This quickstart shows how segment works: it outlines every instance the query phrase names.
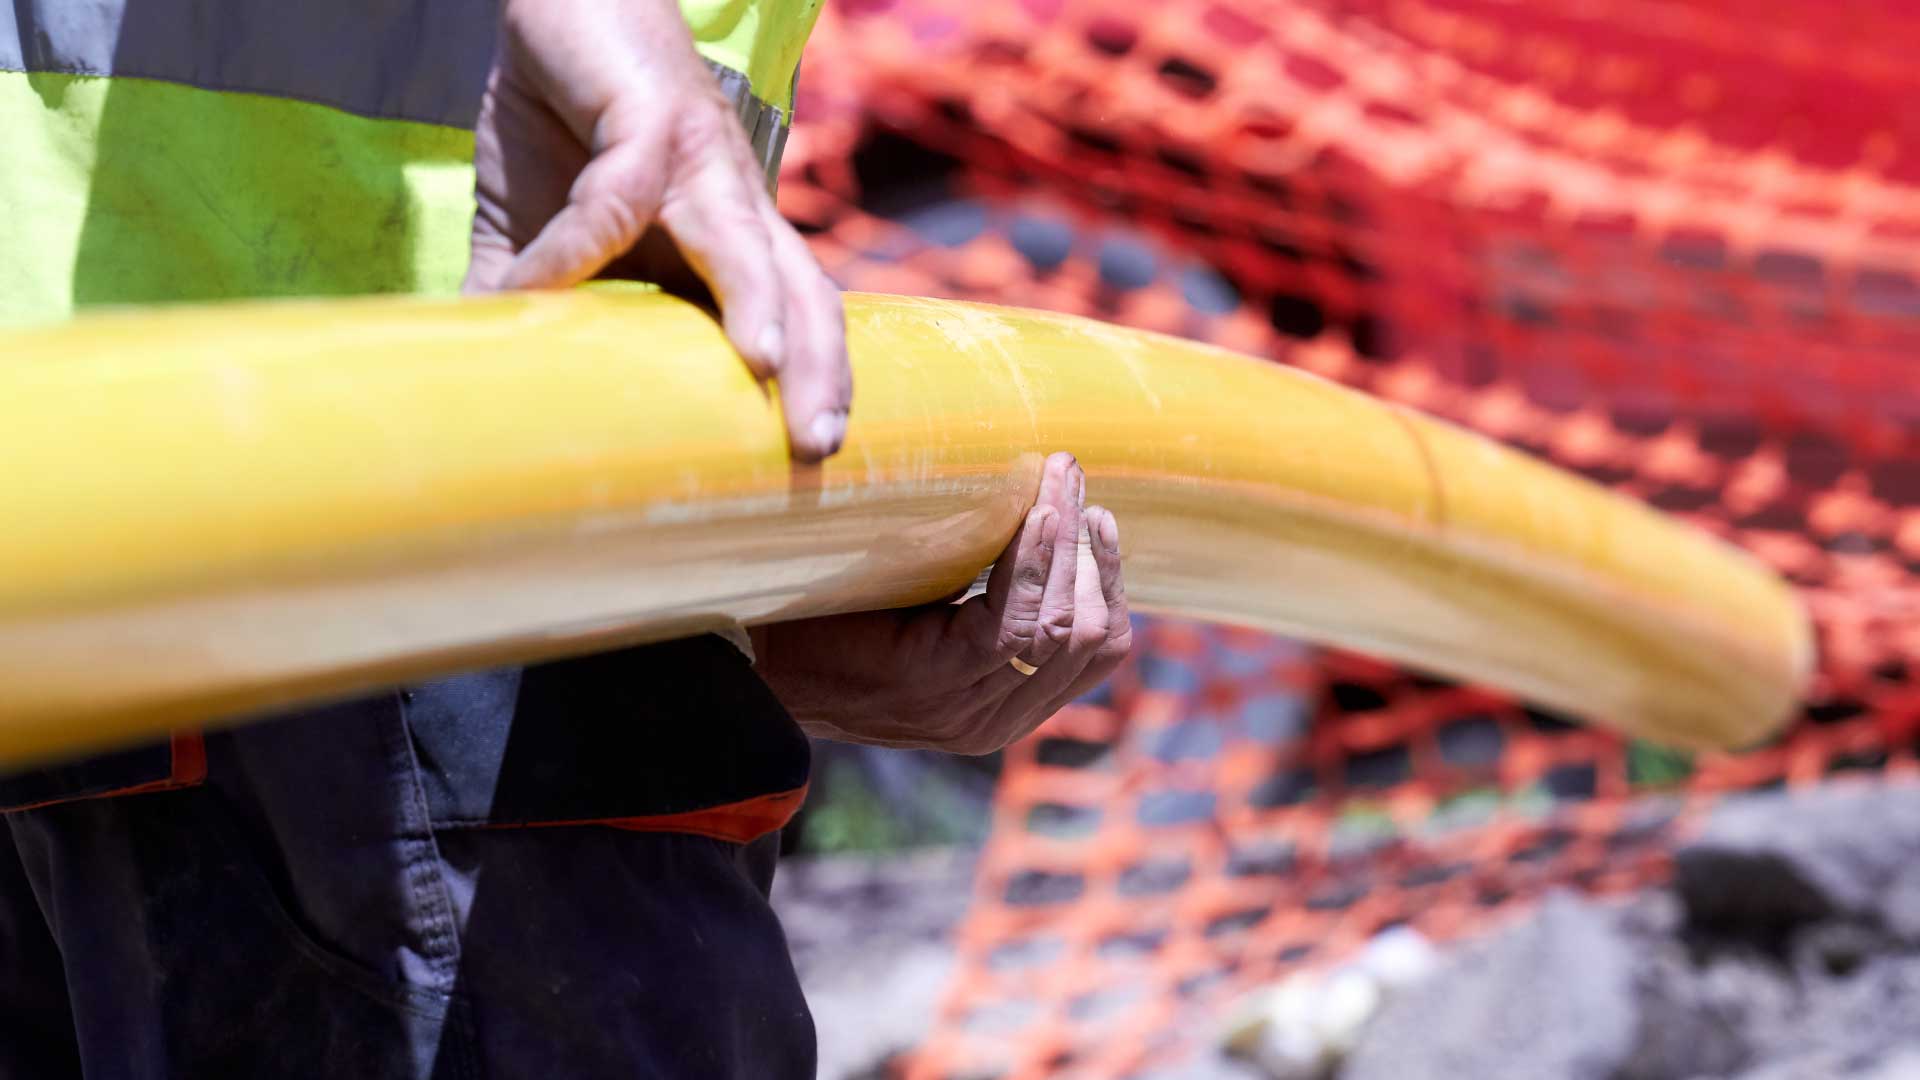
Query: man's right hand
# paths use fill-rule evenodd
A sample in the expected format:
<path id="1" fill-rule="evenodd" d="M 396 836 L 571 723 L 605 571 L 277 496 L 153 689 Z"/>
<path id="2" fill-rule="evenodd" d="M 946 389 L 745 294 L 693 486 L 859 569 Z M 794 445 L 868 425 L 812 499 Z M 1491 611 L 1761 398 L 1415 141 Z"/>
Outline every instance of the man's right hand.
<path id="1" fill-rule="evenodd" d="M 1030 733 L 1063 706 L 1098 686 L 1121 663 L 1132 645 L 1117 521 L 1105 508 L 1084 505 L 1086 478 L 1075 458 L 1062 452 L 1047 459 L 1036 503 L 994 565 L 985 593 L 959 604 L 938 603 L 912 609 L 844 614 L 752 628 L 757 670 L 804 729 L 819 737 L 883 746 L 934 749 L 965 754 L 990 753 Z"/>
<path id="2" fill-rule="evenodd" d="M 776 211 L 738 118 L 697 53 L 673 0 L 506 0 L 498 50 L 476 131 L 477 204 L 466 291 L 566 287 L 608 272 L 674 286 L 690 271 L 713 293 L 728 336 L 756 377 L 778 377 L 791 449 L 799 461 L 819 461 L 841 447 L 852 393 L 840 296 L 795 231 Z"/>

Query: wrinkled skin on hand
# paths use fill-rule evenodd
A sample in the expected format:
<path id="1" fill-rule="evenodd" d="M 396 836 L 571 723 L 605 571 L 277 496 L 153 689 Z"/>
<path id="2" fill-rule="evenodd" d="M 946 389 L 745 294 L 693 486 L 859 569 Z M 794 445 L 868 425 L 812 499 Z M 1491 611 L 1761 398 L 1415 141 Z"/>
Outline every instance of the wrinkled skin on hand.
<path id="1" fill-rule="evenodd" d="M 775 208 L 739 120 L 696 51 L 673 0 L 509 0 L 475 135 L 476 200 L 468 291 L 567 287 L 600 275 L 653 281 L 681 294 L 709 291 L 721 310 L 725 332 L 756 377 L 778 378 L 792 453 L 803 462 L 818 461 L 837 450 L 844 438 L 852 387 L 839 292 Z"/>
<path id="2" fill-rule="evenodd" d="M 1099 506 L 1083 506 L 1086 481 L 1079 465 L 1066 453 L 1048 458 L 1038 501 L 994 566 L 985 592 L 962 603 L 837 616 L 754 629 L 759 671 L 797 719 L 812 735 L 874 745 L 936 749 L 965 754 L 987 754 L 1025 736 L 1065 704 L 1096 687 L 1117 667 L 1132 645 L 1116 520 Z M 1039 670 L 1026 676 L 1008 662 L 1016 657 Z"/>
<path id="3" fill-rule="evenodd" d="M 840 449 L 853 392 L 839 292 L 775 209 L 739 121 L 696 52 L 673 0 L 506 0 L 498 49 L 476 131 L 476 214 L 466 291 L 567 287 L 600 275 L 653 281 L 680 295 L 711 293 L 727 335 L 756 377 L 778 379 L 792 453 L 801 462 L 817 462 Z M 1027 734 L 1063 705 L 1098 685 L 1123 659 L 1131 643 L 1116 521 L 1106 509 L 1084 505 L 1085 476 L 1071 455 L 1056 454 L 1046 462 L 1038 500 L 996 562 L 985 593 L 967 601 L 798 621 L 753 629 L 759 671 L 796 719 L 813 735 L 876 745 L 987 754 Z M 1038 670 L 1026 676 L 1008 662 L 1016 657 Z"/>

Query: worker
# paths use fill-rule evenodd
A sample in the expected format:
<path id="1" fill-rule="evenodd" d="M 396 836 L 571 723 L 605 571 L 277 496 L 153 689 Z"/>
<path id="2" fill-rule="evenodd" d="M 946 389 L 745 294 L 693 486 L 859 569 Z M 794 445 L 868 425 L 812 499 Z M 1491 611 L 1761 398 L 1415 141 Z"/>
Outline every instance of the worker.
<path id="1" fill-rule="evenodd" d="M 767 896 L 778 830 L 804 795 L 809 761 L 805 735 L 980 754 L 1018 738 L 1111 672 L 1130 642 L 1115 520 L 1085 500 L 1079 465 L 1055 454 L 983 595 L 960 602 L 775 625 L 517 669 L 477 672 L 0 778 L 0 1079 L 310 1078 L 799 1078 L 813 1075 L 813 1030 Z M 564 287 L 601 274 L 645 277 L 709 294 L 744 363 L 776 382 L 795 460 L 814 463 L 840 448 L 852 399 L 837 292 L 769 200 L 812 0 L 533 0 L 327 0 L 19 0 L 0 7 L 0 321 L 60 319 L 82 305 L 291 295 Z M 681 360 L 633 336 L 634 377 Z"/>

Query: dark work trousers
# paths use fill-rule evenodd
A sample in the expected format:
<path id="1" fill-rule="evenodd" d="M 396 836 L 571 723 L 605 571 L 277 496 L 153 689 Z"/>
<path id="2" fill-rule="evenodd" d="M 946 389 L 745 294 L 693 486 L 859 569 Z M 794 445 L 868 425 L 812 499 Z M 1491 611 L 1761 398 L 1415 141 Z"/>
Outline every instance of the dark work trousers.
<path id="1" fill-rule="evenodd" d="M 812 1078 L 813 1028 L 768 897 L 778 832 L 748 839 L 703 826 L 695 803 L 735 802 L 805 780 L 805 740 L 776 723 L 743 661 L 714 646 L 676 643 L 666 653 L 632 650 L 625 665 L 490 673 L 204 736 L 204 780 L 184 786 L 138 785 L 138 752 L 101 759 L 104 781 L 80 767 L 20 778 L 0 838 L 0 1080 L 263 1078 L 566 1080 L 604 1078 Z M 691 667 L 723 681 L 615 701 L 599 737 L 583 737 L 577 720 L 599 683 L 658 686 L 666 673 L 684 682 Z M 705 706 L 734 711 L 663 734 L 674 714 Z M 552 757 L 591 751 L 634 756 L 624 764 Z M 748 762 L 675 759 L 695 750 Z M 98 797 L 88 783 L 136 793 Z M 689 774 L 720 793 L 702 800 Z M 688 821 L 700 835 L 655 827 Z M 552 813 L 532 813 L 548 787 Z"/>

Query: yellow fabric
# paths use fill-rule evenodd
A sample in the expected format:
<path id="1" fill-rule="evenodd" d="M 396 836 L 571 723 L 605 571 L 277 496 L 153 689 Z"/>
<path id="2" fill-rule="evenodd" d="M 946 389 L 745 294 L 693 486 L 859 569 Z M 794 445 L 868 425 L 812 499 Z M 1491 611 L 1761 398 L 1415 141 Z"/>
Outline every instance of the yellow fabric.
<path id="1" fill-rule="evenodd" d="M 803 49 L 820 10 L 822 0 L 681 0 L 681 8 L 703 57 L 747 75 L 756 95 L 764 102 L 786 111 L 791 108 L 792 88 Z"/>
<path id="2" fill-rule="evenodd" d="M 464 271 L 472 209 L 472 133 L 433 125 L 362 118 L 327 107 L 242 93 L 218 93 L 152 80 L 0 72 L 0 323 L 58 319 L 85 305 L 263 296 L 455 290 Z"/>

